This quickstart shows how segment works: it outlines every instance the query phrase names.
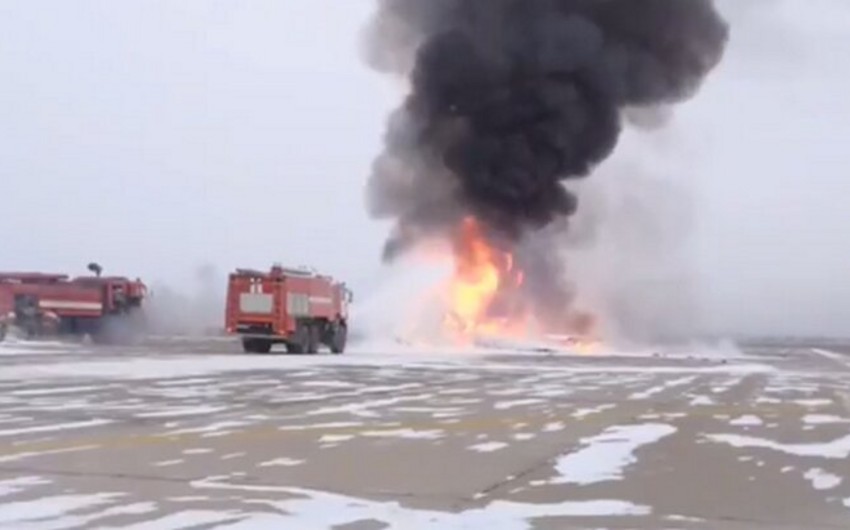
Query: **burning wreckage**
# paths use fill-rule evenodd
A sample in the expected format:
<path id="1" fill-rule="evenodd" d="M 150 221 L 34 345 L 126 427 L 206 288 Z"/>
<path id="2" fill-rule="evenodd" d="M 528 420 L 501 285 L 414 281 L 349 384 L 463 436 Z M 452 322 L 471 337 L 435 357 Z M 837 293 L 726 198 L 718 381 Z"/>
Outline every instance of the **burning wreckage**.
<path id="1" fill-rule="evenodd" d="M 577 308 L 575 287 L 567 280 L 565 235 L 579 202 L 565 184 L 586 177 L 614 152 L 624 126 L 651 127 L 661 126 L 671 105 L 690 99 L 722 58 L 730 30 L 710 0 L 391 0 L 381 0 L 369 30 L 369 63 L 378 71 L 405 79 L 410 92 L 389 120 L 384 149 L 374 163 L 368 186 L 368 205 L 374 218 L 394 220 L 394 230 L 385 247 L 384 260 L 390 262 L 432 239 L 448 243 L 456 266 L 447 293 L 450 303 L 443 327 L 456 337 L 552 335 L 570 337 L 594 335 L 598 327 L 595 318 Z"/>

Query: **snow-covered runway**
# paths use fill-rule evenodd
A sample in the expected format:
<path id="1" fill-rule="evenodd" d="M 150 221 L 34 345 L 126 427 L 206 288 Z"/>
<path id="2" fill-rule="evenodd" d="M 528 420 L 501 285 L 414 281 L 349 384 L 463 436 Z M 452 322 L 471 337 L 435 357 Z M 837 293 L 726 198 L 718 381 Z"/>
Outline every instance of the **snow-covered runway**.
<path id="1" fill-rule="evenodd" d="M 515 352 L 392 352 L 370 347 L 341 356 L 263 356 L 238 354 L 236 345 L 226 341 L 159 340 L 143 346 L 114 350 L 48 343 L 5 343 L 0 351 L 0 528 L 131 528 L 160 530 L 186 528 L 354 529 L 549 528 L 850 528 L 850 358 L 836 352 L 801 347 L 749 349 L 742 354 L 670 353 L 618 356 L 522 355 Z"/>

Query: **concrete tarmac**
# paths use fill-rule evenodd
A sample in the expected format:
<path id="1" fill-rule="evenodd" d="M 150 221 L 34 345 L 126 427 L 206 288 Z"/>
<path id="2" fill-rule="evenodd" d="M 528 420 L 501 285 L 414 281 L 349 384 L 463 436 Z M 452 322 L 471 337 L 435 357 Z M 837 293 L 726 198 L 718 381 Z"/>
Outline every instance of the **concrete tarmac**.
<path id="1" fill-rule="evenodd" d="M 422 353 L 355 351 L 339 356 L 245 355 L 231 341 L 161 339 L 124 350 L 52 343 L 4 343 L 0 351 L 0 528 L 271 529 L 568 528 L 803 529 L 850 528 L 850 358 L 841 352 L 798 346 L 749 347 L 741 352 L 667 352 L 621 355 Z"/>

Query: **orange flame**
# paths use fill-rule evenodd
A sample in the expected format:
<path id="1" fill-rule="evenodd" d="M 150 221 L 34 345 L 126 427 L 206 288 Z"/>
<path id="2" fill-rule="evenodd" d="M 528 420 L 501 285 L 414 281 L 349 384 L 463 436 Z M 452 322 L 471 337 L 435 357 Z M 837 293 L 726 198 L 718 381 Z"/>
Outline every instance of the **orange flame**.
<path id="1" fill-rule="evenodd" d="M 529 333 L 533 328 L 542 339 L 543 331 L 527 305 L 522 292 L 525 279 L 525 274 L 511 253 L 498 248 L 489 242 L 476 218 L 467 216 L 459 226 L 454 243 L 454 272 L 448 287 L 449 310 L 444 322 L 445 327 L 457 342 L 468 342 L 477 338 L 516 339 L 534 339 Z M 559 337 L 549 336 L 555 342 L 591 354 L 597 347 L 591 337 L 596 334 L 597 320 L 590 314 L 568 310 L 560 318 L 548 322 L 549 333 L 567 333 Z"/>
<path id="2" fill-rule="evenodd" d="M 498 317 L 491 314 L 498 297 L 511 287 L 518 287 L 523 281 L 522 272 L 516 270 L 513 256 L 509 253 L 498 250 L 489 244 L 478 223 L 473 217 L 467 217 L 461 224 L 455 247 L 455 271 L 450 287 L 450 314 L 449 324 L 451 329 L 467 339 L 480 334 L 492 335 L 509 333 L 513 334 L 524 327 L 524 318 L 517 314 L 509 314 Z"/>

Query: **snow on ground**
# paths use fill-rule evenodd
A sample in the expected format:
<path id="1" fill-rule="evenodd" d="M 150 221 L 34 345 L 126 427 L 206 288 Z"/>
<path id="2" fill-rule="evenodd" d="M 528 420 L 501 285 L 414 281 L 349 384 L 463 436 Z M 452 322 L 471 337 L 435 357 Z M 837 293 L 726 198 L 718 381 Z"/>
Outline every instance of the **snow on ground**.
<path id="1" fill-rule="evenodd" d="M 811 482 L 815 490 L 826 490 L 834 488 L 838 486 L 842 483 L 843 479 L 836 475 L 827 472 L 819 468 L 814 468 L 807 471 L 804 475 L 805 478 Z"/>
<path id="2" fill-rule="evenodd" d="M 290 372 L 295 369 L 331 366 L 384 367 L 389 366 L 408 369 L 456 370 L 460 365 L 495 371 L 534 371 L 544 373 L 587 373 L 710 374 L 721 373 L 742 375 L 775 372 L 774 368 L 763 364 L 749 363 L 709 366 L 639 366 L 618 364 L 570 365 L 547 366 L 531 361 L 525 362 L 517 358 L 517 352 L 511 352 L 509 358 L 501 359 L 499 354 L 490 351 L 486 354 L 466 352 L 417 354 L 397 351 L 387 353 L 305 356 L 288 356 L 284 362 L 278 356 L 215 355 L 207 357 L 182 355 L 166 358 L 125 357 L 113 360 L 91 361 L 80 360 L 73 363 L 51 363 L 6 366 L 0 373 L 0 381 L 71 378 L 82 379 L 141 379 L 201 377 L 230 372 L 261 371 L 269 372 L 282 371 Z"/>
<path id="3" fill-rule="evenodd" d="M 499 442 L 487 442 L 479 444 L 473 445 L 468 448 L 473 451 L 483 453 L 495 452 L 508 447 L 509 446 L 507 443 Z"/>
<path id="4" fill-rule="evenodd" d="M 197 528 L 218 523 L 224 523 L 238 519 L 239 512 L 204 510 L 187 510 L 170 514 L 131 526 L 132 530 L 179 530 L 187 528 Z M 222 528 L 220 525 L 215 528 Z"/>
<path id="5" fill-rule="evenodd" d="M 18 390 L 9 392 L 9 395 L 23 397 L 36 397 L 49 396 L 59 394 L 84 393 L 94 390 L 101 390 L 107 387 L 104 386 L 64 386 L 66 387 L 54 388 L 47 388 L 24 390 Z"/>
<path id="6" fill-rule="evenodd" d="M 0 505 L 0 525 L 7 525 L 9 529 L 30 521 L 38 521 L 42 522 L 64 516 L 72 517 L 72 512 L 113 502 L 121 494 L 107 493 L 79 495 L 58 495 L 23 501 L 9 502 Z M 64 524 L 71 527 L 70 521 Z"/>
<path id="7" fill-rule="evenodd" d="M 76 421 L 2 423 L 0 438 L 100 426 L 121 415 L 164 426 L 157 434 L 228 434 L 269 416 L 241 414 L 245 406 L 256 401 L 271 405 L 258 411 L 274 415 L 284 405 L 306 403 L 304 410 L 268 427 L 270 431 L 314 431 L 299 438 L 315 437 L 316 444 L 341 444 L 331 453 L 376 446 L 386 448 L 435 445 L 440 452 L 456 441 L 467 462 L 490 457 L 494 462 L 564 436 L 576 436 L 546 452 L 547 458 L 560 451 L 545 487 L 593 485 L 628 479 L 643 450 L 663 452 L 668 437 L 684 438 L 674 422 L 695 411 L 702 421 L 723 420 L 697 433 L 696 438 L 747 450 L 729 453 L 733 459 L 763 448 L 795 455 L 839 459 L 850 458 L 850 436 L 823 443 L 800 443 L 729 434 L 700 434 L 731 426 L 754 427 L 773 417 L 754 408 L 756 393 L 720 416 L 693 405 L 728 406 L 729 395 L 779 373 L 776 367 L 746 359 L 723 363 L 631 362 L 615 359 L 616 352 L 606 352 L 587 362 L 567 353 L 533 353 L 481 348 L 420 349 L 389 344 L 383 350 L 363 343 L 342 356 L 268 356 L 176 353 L 172 355 L 106 354 L 92 360 L 81 354 L 74 363 L 49 361 L 32 356 L 29 366 L 12 359 L 0 374 L 0 383 L 9 386 L 6 403 L 48 410 L 59 405 L 88 409 L 92 415 Z M 165 473 L 183 473 L 181 466 L 215 457 L 216 465 L 232 457 L 240 472 L 193 482 L 197 490 L 220 489 L 239 495 L 268 492 L 274 497 L 241 502 L 238 510 L 192 510 L 151 515 L 147 526 L 156 530 L 208 523 L 219 528 L 324 528 L 371 519 L 394 528 L 531 528 L 534 517 L 648 515 L 652 508 L 628 503 L 624 481 L 612 485 L 611 500 L 575 500 L 537 504 L 501 501 L 455 513 L 416 510 L 395 504 L 279 485 L 261 487 L 246 471 L 267 472 L 286 477 L 310 471 L 312 459 L 301 452 L 270 451 L 252 462 L 229 446 L 204 457 L 219 440 L 203 440 L 173 454 L 158 454 L 150 463 Z M 44 527 L 85 526 L 107 513 L 154 511 L 157 507 L 124 499 L 63 491 L 43 498 L 47 505 Z M 787 378 L 776 385 L 779 402 L 812 408 L 801 420 L 808 425 L 845 423 L 849 419 L 814 412 L 834 412 L 832 393 L 815 391 L 803 381 Z M 444 418 L 485 410 L 490 415 L 503 410 L 510 420 L 501 432 L 464 432 L 476 427 L 453 428 Z M 800 465 L 790 478 L 801 481 L 800 474 L 818 491 L 845 487 L 837 470 Z M 0 511 L 0 526 L 25 529 L 30 522 L 12 502 Z M 0 481 L 0 495 L 18 493 L 29 485 L 24 482 Z M 626 416 L 604 412 L 618 408 L 623 400 L 639 412 Z M 0 346 L 8 351 L 55 351 L 50 348 L 11 345 Z M 33 451 L 0 458 L 35 459 L 50 453 Z M 712 398 L 697 396 L 692 387 L 713 388 Z M 158 379 L 154 382 L 126 383 L 114 380 Z M 579 422 L 586 430 L 572 432 Z M 94 446 L 67 449 L 81 452 Z M 744 380 L 750 374 L 768 375 Z"/>
<path id="8" fill-rule="evenodd" d="M 291 467 L 300 465 L 304 463 L 304 460 L 295 459 L 283 457 L 263 462 L 257 465 L 260 467 L 271 467 L 276 466 Z"/>
<path id="9" fill-rule="evenodd" d="M 0 464 L 14 462 L 18 462 L 22 460 L 35 459 L 46 456 L 53 455 L 86 451 L 90 451 L 100 449 L 99 445 L 90 444 L 92 445 L 82 445 L 75 447 L 59 449 L 39 451 L 28 451 L 10 454 L 5 456 L 0 456 Z"/>
<path id="10" fill-rule="evenodd" d="M 696 380 L 696 377 L 691 376 L 668 381 L 661 385 L 655 386 L 643 391 L 634 393 L 628 399 L 647 399 L 675 387 L 686 386 L 692 383 Z"/>
<path id="11" fill-rule="evenodd" d="M 850 366 L 847 357 L 838 353 L 827 350 L 815 348 L 810 351 L 831 360 L 841 365 L 846 366 Z"/>
<path id="12" fill-rule="evenodd" d="M 585 485 L 621 479 L 625 468 L 638 460 L 634 453 L 642 447 L 653 444 L 675 433 L 677 429 L 671 425 L 650 423 L 643 424 L 609 427 L 601 435 L 581 439 L 582 448 L 559 458 L 555 467 L 560 476 L 552 480 L 552 484 L 570 484 Z"/>
<path id="13" fill-rule="evenodd" d="M 493 502 L 482 508 L 469 509 L 458 513 L 452 513 L 406 508 L 395 502 L 377 502 L 336 494 L 298 488 L 271 486 L 260 486 L 203 480 L 192 484 L 199 489 L 219 489 L 248 492 L 275 493 L 294 497 L 286 500 L 262 502 L 283 513 L 248 516 L 240 522 L 216 527 L 220 529 L 274 529 L 286 527 L 287 522 L 297 524 L 298 529 L 315 530 L 339 527 L 361 521 L 375 521 L 392 529 L 440 529 L 484 528 L 495 530 L 531 530 L 533 519 L 547 517 L 575 517 L 649 515 L 652 508 L 618 500 L 561 501 L 548 504 L 531 504 L 502 501 Z"/>
<path id="14" fill-rule="evenodd" d="M 136 414 L 136 417 L 141 418 L 162 418 L 186 416 L 208 415 L 227 410 L 229 407 L 205 406 L 196 406 L 194 407 L 182 407 L 170 408 L 149 412 Z"/>
<path id="15" fill-rule="evenodd" d="M 803 417 L 803 422 L 808 425 L 814 425 L 833 424 L 846 423 L 850 422 L 850 419 L 834 415 L 816 414 L 810 414 Z"/>
<path id="16" fill-rule="evenodd" d="M 500 401 L 495 403 L 494 408 L 497 410 L 509 410 L 518 407 L 525 407 L 529 405 L 534 405 L 543 403 L 547 402 L 541 399 L 520 399 L 522 400 Z"/>
<path id="17" fill-rule="evenodd" d="M 336 443 L 349 441 L 354 439 L 355 435 L 351 435 L 339 434 L 336 435 L 332 434 L 327 434 L 320 437 L 319 443 Z"/>
<path id="18" fill-rule="evenodd" d="M 53 355 L 65 355 L 76 354 L 85 350 L 85 346 L 81 344 L 66 343 L 57 341 L 25 341 L 8 338 L 0 343 L 0 357 L 5 356 Z"/>
<path id="19" fill-rule="evenodd" d="M 187 455 L 206 454 L 211 453 L 214 451 L 212 449 L 208 448 L 192 448 L 181 451 L 183 452 L 181 453 Z"/>
<path id="20" fill-rule="evenodd" d="M 363 431 L 359 435 L 365 437 L 412 439 L 431 440 L 437 440 L 445 436 L 444 430 L 419 430 L 408 428 L 404 429 L 377 430 Z"/>
<path id="21" fill-rule="evenodd" d="M 102 419 L 93 419 L 84 421 L 59 423 L 14 429 L 8 429 L 0 430 L 0 437 L 14 436 L 37 433 L 52 432 L 73 429 L 81 429 L 105 425 L 112 423 L 112 420 Z"/>
<path id="22" fill-rule="evenodd" d="M 12 479 L 0 480 L 0 497 L 3 497 L 15 494 L 25 490 L 30 487 L 48 484 L 50 481 L 38 476 L 24 476 Z"/>
<path id="23" fill-rule="evenodd" d="M 830 399 L 819 398 L 815 399 L 800 399 L 795 401 L 795 403 L 804 407 L 811 408 L 815 408 L 832 405 L 830 404 L 834 403 Z"/>
<path id="24" fill-rule="evenodd" d="M 759 448 L 768 449 L 796 456 L 811 457 L 819 457 L 833 459 L 845 459 L 850 457 L 850 434 L 831 442 L 817 443 L 783 443 L 763 438 L 730 434 L 711 434 L 705 436 L 708 440 L 729 445 L 736 448 Z"/>
<path id="25" fill-rule="evenodd" d="M 332 389 L 348 389 L 355 388 L 358 386 L 355 384 L 350 382 L 338 381 L 307 381 L 302 383 L 303 386 L 312 387 L 316 387 Z"/>
<path id="26" fill-rule="evenodd" d="M 752 415 L 744 415 L 730 421 L 729 424 L 735 426 L 758 426 L 763 425 L 763 421 L 759 417 Z"/>
<path id="27" fill-rule="evenodd" d="M 140 530 L 165 530 L 214 525 L 218 529 L 237 529 L 256 530 L 286 528 L 313 530 L 341 527 L 364 521 L 374 521 L 383 527 L 400 530 L 409 528 L 441 530 L 445 529 L 484 528 L 496 530 L 530 530 L 535 519 L 549 517 L 615 517 L 650 515 L 653 509 L 626 501 L 609 499 L 568 501 L 536 504 L 500 501 L 455 513 L 411 508 L 406 508 L 396 502 L 373 501 L 339 494 L 293 487 L 243 484 L 212 477 L 191 482 L 192 489 L 199 491 L 220 491 L 254 498 L 245 501 L 241 509 L 188 509 L 159 515 L 159 506 L 152 502 L 129 502 L 123 493 L 105 492 L 93 494 L 65 493 L 0 504 L 0 526 L 7 528 L 62 528 L 103 527 L 99 522 L 111 517 L 135 515 L 149 516 L 146 521 L 128 527 Z M 50 482 L 37 476 L 0 481 L 0 495 L 19 493 Z M 168 499 L 172 502 L 206 501 L 209 497 L 194 495 Z"/>

